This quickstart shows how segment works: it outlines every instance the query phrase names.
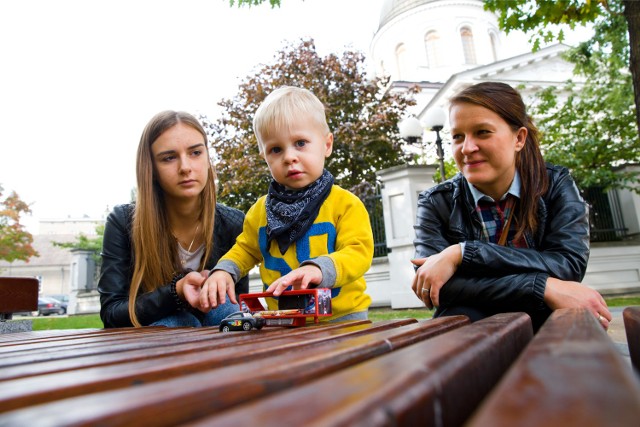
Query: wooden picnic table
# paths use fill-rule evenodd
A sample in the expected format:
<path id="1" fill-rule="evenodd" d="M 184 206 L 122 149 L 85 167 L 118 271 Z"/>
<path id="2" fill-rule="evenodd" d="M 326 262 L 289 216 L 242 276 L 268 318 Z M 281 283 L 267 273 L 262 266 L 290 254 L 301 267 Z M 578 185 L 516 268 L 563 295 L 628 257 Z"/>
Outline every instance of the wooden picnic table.
<path id="1" fill-rule="evenodd" d="M 301 425 L 334 426 L 401 426 L 566 425 L 573 419 L 580 425 L 637 426 L 640 419 L 640 381 L 591 314 L 583 310 L 558 310 L 534 337 L 529 317 L 523 313 L 504 313 L 472 324 L 463 316 L 426 320 L 404 319 L 375 322 L 363 321 L 312 324 L 301 328 L 270 327 L 246 332 L 219 332 L 217 328 L 167 328 L 161 327 L 35 331 L 0 335 L 0 426 L 144 425 L 149 426 L 198 425 L 266 426 Z"/>

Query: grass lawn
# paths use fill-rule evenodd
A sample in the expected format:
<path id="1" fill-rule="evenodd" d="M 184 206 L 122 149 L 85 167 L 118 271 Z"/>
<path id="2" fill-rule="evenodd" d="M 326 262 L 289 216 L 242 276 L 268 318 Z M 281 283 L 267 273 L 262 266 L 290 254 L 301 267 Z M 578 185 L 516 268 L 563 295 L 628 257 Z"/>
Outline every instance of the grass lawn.
<path id="1" fill-rule="evenodd" d="M 83 315 L 59 317 L 55 316 L 33 318 L 33 330 L 66 329 L 102 328 L 103 325 L 98 314 Z M 389 308 L 372 308 L 368 311 L 370 320 L 375 321 L 404 318 L 427 319 L 432 317 L 434 311 L 425 308 L 403 309 L 394 310 Z M 627 297 L 623 298 L 605 298 L 609 307 L 621 307 L 633 305 L 640 306 L 640 297 Z"/>

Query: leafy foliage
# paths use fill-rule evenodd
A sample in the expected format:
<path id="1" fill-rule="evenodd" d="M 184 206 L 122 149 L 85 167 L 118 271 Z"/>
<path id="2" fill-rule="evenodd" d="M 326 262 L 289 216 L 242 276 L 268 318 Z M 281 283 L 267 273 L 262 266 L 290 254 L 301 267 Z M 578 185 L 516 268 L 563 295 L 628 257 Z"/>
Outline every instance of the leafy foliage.
<path id="1" fill-rule="evenodd" d="M 231 8 L 232 7 L 237 3 L 238 7 L 246 6 L 250 7 L 259 5 L 263 3 L 268 0 L 229 0 L 230 4 Z M 269 2 L 272 8 L 279 7 L 281 3 L 281 0 L 269 0 Z"/>
<path id="2" fill-rule="evenodd" d="M 554 88 L 547 89 L 538 94 L 537 103 L 529 109 L 544 134 L 543 141 L 546 160 L 569 167 L 579 186 L 584 189 L 590 187 L 614 188 L 619 187 L 632 188 L 631 184 L 639 181 L 639 177 L 616 170 L 616 166 L 640 161 L 640 139 L 634 125 L 635 111 L 631 76 L 626 66 L 629 50 L 626 21 L 619 10 L 620 3 L 611 2 L 609 15 L 602 15 L 596 20 L 594 37 L 568 52 L 567 59 L 576 64 L 575 72 L 586 76 L 586 82 L 581 85 L 569 84 L 561 90 Z"/>
<path id="3" fill-rule="evenodd" d="M 550 42 L 556 39 L 561 42 L 565 39 L 561 25 L 568 25 L 572 30 L 577 25 L 583 25 L 594 22 L 601 15 L 603 8 L 606 4 L 607 0 L 568 0 L 546 1 L 524 0 L 485 0 L 485 9 L 495 13 L 499 12 L 499 25 L 507 34 L 513 30 L 521 30 L 526 33 L 532 34 L 531 39 L 534 45 L 534 50 L 539 49 L 541 42 Z"/>
<path id="4" fill-rule="evenodd" d="M 563 0 L 553 1 L 527 0 L 485 0 L 485 9 L 499 14 L 499 25 L 504 31 L 519 30 L 532 34 L 535 51 L 540 45 L 541 41 L 549 42 L 555 39 L 561 41 L 565 38 L 560 25 L 564 24 L 573 29 L 577 25 L 595 24 L 596 28 L 596 35 L 590 42 L 584 43 L 581 48 L 586 55 L 581 65 L 588 63 L 597 64 L 598 62 L 588 61 L 590 54 L 599 48 L 602 55 L 606 55 L 608 48 L 612 57 L 618 57 L 623 62 L 609 64 L 617 67 L 612 72 L 619 72 L 623 66 L 632 73 L 631 84 L 628 88 L 634 95 L 636 131 L 640 133 L 640 4 L 635 0 Z M 593 69 L 582 68 L 589 76 L 596 76 Z M 607 74 L 606 68 L 599 69 Z"/>
<path id="5" fill-rule="evenodd" d="M 634 111 L 630 107 L 615 96 L 619 96 L 628 100 L 630 93 L 604 93 L 588 84 L 579 90 L 574 86 L 569 87 L 569 98 L 565 101 L 558 101 L 557 91 L 551 87 L 538 94 L 539 104 L 530 108 L 532 115 L 539 117 L 538 124 L 543 133 L 543 148 L 546 160 L 568 167 L 580 188 L 596 187 L 609 188 L 621 187 L 632 188 L 631 184 L 638 181 L 638 177 L 632 174 L 616 171 L 616 166 L 640 161 L 640 140 L 634 127 L 629 124 L 633 122 Z"/>
<path id="6" fill-rule="evenodd" d="M 15 191 L 2 200 L 3 188 L 0 184 L 0 259 L 10 262 L 20 260 L 28 262 L 32 256 L 39 256 L 36 250 L 32 247 L 33 237 L 30 233 L 26 231 L 20 221 L 22 215 L 31 213 L 29 205 L 21 200 Z"/>
<path id="7" fill-rule="evenodd" d="M 619 0 L 567 0 L 552 2 L 517 0 L 506 2 L 495 0 L 486 0 L 485 7 L 489 10 L 500 13 L 499 19 L 500 25 L 506 32 L 517 29 L 533 33 L 532 39 L 536 48 L 542 40 L 547 42 L 557 38 L 562 42 L 563 34 L 557 25 L 566 24 L 571 28 L 589 23 L 593 25 L 594 37 L 567 52 L 566 59 L 576 64 L 574 73 L 584 76 L 584 84 L 570 83 L 561 88 L 549 88 L 539 92 L 529 110 L 543 133 L 542 141 L 545 158 L 549 161 L 569 167 L 580 188 L 599 187 L 606 189 L 620 187 L 630 188 L 640 177 L 618 171 L 616 167 L 625 163 L 638 162 L 640 158 L 640 141 L 637 128 L 632 125 L 637 117 L 633 92 L 633 80 L 628 68 L 630 53 L 627 22 L 623 13 L 623 2 Z"/>
<path id="8" fill-rule="evenodd" d="M 362 197 L 370 193 L 376 182 L 376 171 L 406 162 L 410 157 L 402 149 L 404 143 L 398 134 L 396 124 L 410 105 L 416 102 L 400 94 L 384 91 L 388 80 L 376 78 L 368 79 L 364 70 L 364 55 L 356 51 L 346 51 L 340 56 L 333 54 L 322 57 L 318 55 L 313 40 L 302 40 L 297 44 L 290 44 L 277 53 L 273 64 L 259 66 L 254 75 L 247 77 L 240 85 L 238 94 L 232 99 L 221 100 L 219 104 L 224 111 L 221 117 L 213 124 L 204 117 L 200 118 L 208 132 L 216 155 L 220 194 L 220 199 L 225 203 L 245 211 L 262 195 L 266 193 L 271 178 L 264 160 L 259 156 L 257 142 L 252 127 L 253 115 L 259 105 L 272 90 L 284 85 L 298 86 L 309 89 L 325 104 L 329 126 L 334 135 L 333 153 L 326 164 L 327 169 L 336 177 L 336 183 Z M 417 89 L 411 89 L 409 95 Z"/>

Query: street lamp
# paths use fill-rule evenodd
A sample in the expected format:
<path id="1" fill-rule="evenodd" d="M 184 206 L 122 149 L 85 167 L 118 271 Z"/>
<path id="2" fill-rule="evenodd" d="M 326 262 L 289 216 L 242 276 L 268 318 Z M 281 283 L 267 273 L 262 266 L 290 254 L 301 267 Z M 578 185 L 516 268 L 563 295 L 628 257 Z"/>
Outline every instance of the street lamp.
<path id="1" fill-rule="evenodd" d="M 403 139 L 410 143 L 416 143 L 421 140 L 425 129 L 431 130 L 436 132 L 436 138 L 437 156 L 439 160 L 442 182 L 446 181 L 444 162 L 444 155 L 442 147 L 442 140 L 439 133 L 443 128 L 446 120 L 446 113 L 441 107 L 432 107 L 425 113 L 424 120 L 421 124 L 420 120 L 413 116 L 407 118 L 398 124 L 400 134 Z"/>

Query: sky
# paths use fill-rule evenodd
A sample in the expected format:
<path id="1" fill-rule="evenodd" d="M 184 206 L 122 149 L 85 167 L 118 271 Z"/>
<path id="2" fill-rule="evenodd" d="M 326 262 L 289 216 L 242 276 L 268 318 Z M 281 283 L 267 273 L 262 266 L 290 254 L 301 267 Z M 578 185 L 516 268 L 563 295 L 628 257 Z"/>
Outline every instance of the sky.
<path id="1" fill-rule="evenodd" d="M 32 215 L 21 220 L 30 232 L 37 233 L 39 220 L 90 217 L 98 220 L 117 204 L 129 202 L 135 183 L 135 154 L 142 129 L 153 115 L 165 109 L 180 110 L 205 114 L 213 121 L 220 115 L 218 101 L 235 96 L 239 83 L 261 64 L 272 63 L 276 53 L 289 43 L 312 37 L 321 56 L 353 47 L 369 55 L 369 45 L 378 26 L 382 0 L 283 0 L 281 8 L 272 9 L 268 3 L 257 7 L 232 8 L 226 0 L 21 0 L 0 2 L 0 184 L 4 188 L 3 197 L 14 191 L 31 206 Z"/>
<path id="2" fill-rule="evenodd" d="M 250 8 L 230 8 L 228 0 L 21 0 L 0 2 L 0 184 L 4 188 L 3 197 L 14 191 L 31 206 L 32 215 L 22 221 L 30 232 L 37 233 L 38 220 L 88 217 L 101 218 L 116 204 L 128 202 L 135 183 L 135 153 L 142 129 L 155 113 L 167 109 L 207 114 L 214 121 L 219 114 L 218 100 L 233 97 L 240 82 L 261 64 L 272 63 L 275 54 L 290 42 L 312 37 L 321 56 L 349 47 L 367 52 L 379 19 L 381 0 L 284 0 L 281 8 L 272 9 L 268 4 Z"/>

